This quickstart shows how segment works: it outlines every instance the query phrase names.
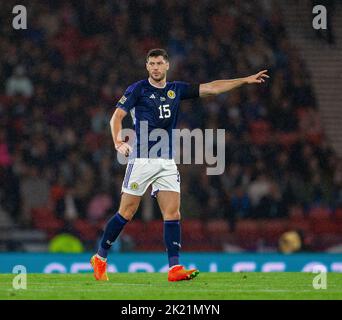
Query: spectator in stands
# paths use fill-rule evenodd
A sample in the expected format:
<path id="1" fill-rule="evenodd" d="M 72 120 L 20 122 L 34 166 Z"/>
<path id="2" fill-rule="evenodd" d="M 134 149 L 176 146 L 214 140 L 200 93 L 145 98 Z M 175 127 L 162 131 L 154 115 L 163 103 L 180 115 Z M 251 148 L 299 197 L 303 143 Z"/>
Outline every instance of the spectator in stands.
<path id="1" fill-rule="evenodd" d="M 230 203 L 230 217 L 238 218 L 236 219 L 241 219 L 250 217 L 250 200 L 248 196 L 247 192 L 245 192 L 242 186 L 238 186 L 234 191 L 231 198 Z M 234 222 L 235 219 L 231 219 L 231 224 L 230 222 L 231 227 L 233 226 Z"/>
<path id="2" fill-rule="evenodd" d="M 31 210 L 34 208 L 40 208 L 48 206 L 50 197 L 50 185 L 48 179 L 44 176 L 44 172 L 43 172 L 35 165 L 28 165 L 25 169 L 23 178 L 20 183 L 20 191 L 22 203 L 22 213 L 21 220 L 25 225 L 30 223 Z"/>
<path id="3" fill-rule="evenodd" d="M 85 216 L 85 210 L 84 205 L 81 199 L 77 195 L 76 188 L 72 185 L 67 186 L 67 187 L 63 197 L 57 201 L 55 208 L 57 217 L 62 219 L 70 223 L 80 217 Z"/>
<path id="4" fill-rule="evenodd" d="M 259 202 L 254 209 L 254 217 L 259 218 L 281 218 L 287 216 L 288 212 L 287 207 L 287 203 L 283 201 L 282 194 L 280 193 L 280 189 L 276 183 L 272 182 L 270 186 L 269 194 L 262 197 Z"/>
<path id="5" fill-rule="evenodd" d="M 295 114 L 294 111 L 291 106 L 290 103 L 289 99 L 285 97 L 283 97 L 279 103 L 279 105 L 276 105 L 271 109 L 270 114 L 270 119 L 273 125 L 274 129 L 279 131 L 282 133 L 287 133 L 296 131 L 298 127 L 298 122 Z"/>
<path id="6" fill-rule="evenodd" d="M 271 182 L 268 176 L 264 172 L 260 172 L 257 176 L 250 184 L 248 190 L 248 195 L 251 201 L 251 207 L 256 208 L 259 204 L 262 198 L 267 196 L 270 194 L 271 190 Z"/>
<path id="7" fill-rule="evenodd" d="M 112 197 L 108 194 L 99 190 L 100 191 L 96 194 L 94 196 L 90 201 L 87 210 L 87 218 L 91 221 L 95 222 L 100 220 L 106 218 L 106 213 L 110 211 L 110 209 L 113 209 L 113 204 Z"/>
<path id="8" fill-rule="evenodd" d="M 315 99 L 304 63 L 286 35 L 281 10 L 265 1 L 248 1 L 242 5 L 237 2 L 222 5 L 218 0 L 194 2 L 192 8 L 187 1 L 158 1 L 158 6 L 152 1 L 141 0 L 137 2 L 68 2 L 32 2 L 31 7 L 40 15 L 27 32 L 20 33 L 6 26 L 0 30 L 0 91 L 6 94 L 0 96 L 0 173 L 7 183 L 0 184 L 2 206 L 10 212 L 17 212 L 29 222 L 31 207 L 49 205 L 50 185 L 56 187 L 51 206 L 62 217 L 66 216 L 87 219 L 88 208 L 92 208 L 90 216 L 102 217 L 103 209 L 94 204 L 97 190 L 102 190 L 117 203 L 125 168 L 116 161 L 108 123 L 116 101 L 121 97 L 126 86 L 145 77 L 143 56 L 150 47 L 164 47 L 171 52 L 172 79 L 200 82 L 213 77 L 231 78 L 254 72 L 256 67 L 271 68 L 272 76 L 270 84 L 258 90 L 238 90 L 230 94 L 202 101 L 189 101 L 184 104 L 180 117 L 180 126 L 191 128 L 226 128 L 226 171 L 222 176 L 213 178 L 202 177 L 206 170 L 197 166 L 180 166 L 184 196 L 183 208 L 184 216 L 215 218 L 229 215 L 229 207 L 236 216 L 255 217 L 259 214 L 270 216 L 285 216 L 284 202 L 307 208 L 316 200 L 329 201 L 335 207 L 342 204 L 340 171 L 338 160 L 327 146 L 322 131 L 319 115 L 315 110 Z M 256 142 L 250 131 L 252 124 L 262 120 L 262 138 Z M 5 21 L 12 7 L 7 0 L 0 14 L 0 21 Z M 126 116 L 124 125 L 129 127 L 133 123 Z M 64 195 L 64 185 L 73 187 Z M 159 217 L 160 213 L 156 211 L 153 216 Z M 207 208 L 210 204 L 210 217 Z"/>
<path id="9" fill-rule="evenodd" d="M 34 90 L 33 85 L 30 79 L 26 76 L 25 71 L 25 69 L 21 64 L 14 69 L 13 75 L 6 81 L 6 94 L 9 96 L 17 95 L 21 95 L 28 98 L 32 96 Z"/>
<path id="10" fill-rule="evenodd" d="M 279 250 L 281 253 L 288 254 L 294 253 L 298 252 L 302 250 L 303 242 L 303 241 L 302 237 L 300 233 L 296 231 L 289 231 L 287 232 L 286 232 L 280 237 L 279 242 Z"/>
<path id="11" fill-rule="evenodd" d="M 316 110 L 310 109 L 308 109 L 301 119 L 299 125 L 301 131 L 305 136 L 308 141 L 312 143 L 317 145 L 321 143 L 323 138 L 323 130 L 322 128 L 320 119 L 319 114 Z"/>

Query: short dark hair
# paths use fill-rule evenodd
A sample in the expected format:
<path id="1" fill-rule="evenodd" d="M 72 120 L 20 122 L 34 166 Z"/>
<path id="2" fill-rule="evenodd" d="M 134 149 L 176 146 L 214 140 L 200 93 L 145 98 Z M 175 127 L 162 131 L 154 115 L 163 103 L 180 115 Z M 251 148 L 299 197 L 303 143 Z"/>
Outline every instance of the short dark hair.
<path id="1" fill-rule="evenodd" d="M 169 60 L 168 54 L 165 49 L 157 48 L 153 48 L 155 49 L 152 49 L 148 52 L 146 57 L 146 61 L 148 61 L 149 57 L 155 57 L 162 56 L 166 61 L 170 61 Z"/>

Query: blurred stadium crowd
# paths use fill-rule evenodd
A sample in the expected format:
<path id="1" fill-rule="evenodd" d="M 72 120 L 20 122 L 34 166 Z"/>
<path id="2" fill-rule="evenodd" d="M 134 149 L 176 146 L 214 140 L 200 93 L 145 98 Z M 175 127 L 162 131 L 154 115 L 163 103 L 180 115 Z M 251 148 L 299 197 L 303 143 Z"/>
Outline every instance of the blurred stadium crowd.
<path id="1" fill-rule="evenodd" d="M 16 225 L 46 229 L 51 237 L 62 229 L 83 231 L 83 238 L 92 241 L 97 239 L 100 224 L 118 208 L 122 180 L 125 168 L 117 162 L 109 127 L 109 121 L 116 103 L 128 85 L 147 76 L 144 67 L 146 53 L 150 48 L 161 47 L 166 48 L 171 58 L 169 79 L 201 83 L 213 80 L 245 76 L 267 68 L 271 76 L 269 83 L 262 86 L 249 86 L 219 97 L 183 102 L 179 128 L 226 128 L 226 170 L 222 176 L 207 176 L 202 165 L 179 165 L 182 181 L 182 216 L 192 222 L 189 230 L 195 230 L 196 222 L 225 221 L 233 232 L 241 220 L 290 219 L 295 216 L 304 223 L 310 215 L 316 214 L 331 218 L 342 205 L 342 167 L 324 135 L 310 82 L 310 75 L 299 54 L 287 37 L 280 9 L 267 1 L 175 1 L 153 0 L 129 1 L 87 1 L 30 1 L 28 7 L 28 30 L 13 31 L 8 15 L 12 8 L 11 1 L 2 4 L 0 44 L 0 174 L 1 178 L 0 197 L 2 214 L 8 214 Z M 155 206 L 153 216 L 158 219 L 160 214 Z M 252 222 L 245 233 L 254 228 Z M 126 125 L 131 125 L 127 116 Z"/>

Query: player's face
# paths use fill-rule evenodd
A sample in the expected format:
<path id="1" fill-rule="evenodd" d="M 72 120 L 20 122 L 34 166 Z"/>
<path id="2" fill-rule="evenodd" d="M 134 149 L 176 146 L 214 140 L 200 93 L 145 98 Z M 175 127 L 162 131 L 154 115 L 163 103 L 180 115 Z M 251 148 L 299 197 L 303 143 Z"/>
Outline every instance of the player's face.
<path id="1" fill-rule="evenodd" d="M 149 75 L 153 80 L 158 81 L 165 79 L 167 71 L 169 68 L 169 63 L 161 56 L 157 56 L 159 57 L 149 57 L 149 58 L 146 64 L 146 67 L 149 73 Z"/>

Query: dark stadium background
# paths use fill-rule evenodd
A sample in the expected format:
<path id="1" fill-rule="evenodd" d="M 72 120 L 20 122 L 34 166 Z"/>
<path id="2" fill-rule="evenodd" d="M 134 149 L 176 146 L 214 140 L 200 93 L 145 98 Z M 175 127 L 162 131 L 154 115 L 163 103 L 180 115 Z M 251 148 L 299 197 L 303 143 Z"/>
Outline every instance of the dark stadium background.
<path id="1" fill-rule="evenodd" d="M 80 240 L 85 251 L 95 251 L 105 221 L 118 209 L 121 185 L 125 168 L 117 162 L 109 127 L 109 121 L 116 103 L 128 85 L 145 77 L 145 55 L 150 48 L 159 47 L 167 49 L 172 61 L 168 79 L 202 83 L 212 80 L 245 76 L 267 68 L 272 79 L 262 86 L 249 86 L 221 96 L 183 103 L 179 128 L 223 128 L 227 130 L 226 145 L 226 170 L 222 176 L 207 176 L 202 165 L 180 165 L 182 196 L 182 251 L 241 251 L 274 252 L 279 251 L 279 239 L 286 231 L 299 231 L 301 242 L 293 251 L 317 252 L 321 251 L 342 252 L 342 148 L 341 89 L 342 7 L 338 1 L 320 1 L 329 8 L 329 18 L 333 19 L 328 31 L 315 32 L 312 28 L 312 1 L 175 1 L 153 0 L 129 1 L 35 1 L 21 1 L 28 9 L 28 29 L 19 31 L 12 28 L 14 1 L 1 1 L 0 15 L 0 252 L 45 252 L 54 248 L 48 246 L 53 237 L 67 232 Z M 161 216 L 156 204 L 147 193 L 134 221 L 127 226 L 115 249 L 123 251 L 164 251 Z M 126 125 L 131 126 L 127 116 Z"/>

